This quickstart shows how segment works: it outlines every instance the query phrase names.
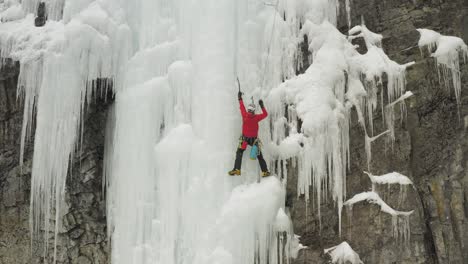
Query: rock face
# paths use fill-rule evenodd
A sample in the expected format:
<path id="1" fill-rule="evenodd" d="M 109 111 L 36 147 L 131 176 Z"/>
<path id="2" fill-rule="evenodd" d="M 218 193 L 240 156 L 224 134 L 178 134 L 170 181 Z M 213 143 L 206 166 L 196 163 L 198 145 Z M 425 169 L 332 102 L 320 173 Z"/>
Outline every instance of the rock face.
<path id="1" fill-rule="evenodd" d="M 468 137 L 468 64 L 462 67 L 462 92 L 461 105 L 457 107 L 453 88 L 447 89 L 440 84 L 434 60 L 422 55 L 417 45 L 419 34 L 415 28 L 429 28 L 447 35 L 462 37 L 468 44 L 468 2 L 463 0 L 447 1 L 404 1 L 400 0 L 384 1 L 351 0 L 351 14 L 353 25 L 360 24 L 361 16 L 369 29 L 384 35 L 383 46 L 390 58 L 402 64 L 412 61 L 417 62 L 407 73 L 407 89 L 416 95 L 407 100 L 407 119 L 401 123 L 396 122 L 396 139 L 393 148 L 380 139 L 372 143 L 372 161 L 369 168 L 373 174 L 378 175 L 396 171 L 409 176 L 414 183 L 414 189 L 409 188 L 404 202 L 399 204 L 399 188 L 382 186 L 378 190 L 380 195 L 390 206 L 403 211 L 415 210 L 410 217 L 411 239 L 407 244 L 392 236 L 392 219 L 390 215 L 381 212 L 379 206 L 366 203 L 355 204 L 350 215 L 349 210 L 343 209 L 342 233 L 340 238 L 338 227 L 338 213 L 332 202 L 321 204 L 321 229 L 315 204 L 306 205 L 302 198 L 297 198 L 295 172 L 290 172 L 288 190 L 291 215 L 293 219 L 296 234 L 301 235 L 301 242 L 309 248 L 302 251 L 295 263 L 328 263 L 322 249 L 337 245 L 345 240 L 359 253 L 364 263 L 467 263 L 468 259 Z M 371 181 L 363 172 L 368 170 L 364 144 L 364 135 L 354 116 L 351 131 L 351 162 L 347 178 L 347 198 L 371 188 Z M 377 114 L 374 121 L 376 134 L 384 131 L 381 115 Z M 343 10 L 339 23 L 342 33 L 348 30 Z M 311 207 L 307 213 L 305 206 Z"/>
<path id="2" fill-rule="evenodd" d="M 453 90 L 449 90 L 440 84 L 433 59 L 422 56 L 417 46 L 418 34 L 415 28 L 430 28 L 447 35 L 461 36 L 468 44 L 468 0 L 390 0 L 350 0 L 353 25 L 359 24 L 363 16 L 368 29 L 384 35 L 383 45 L 389 57 L 401 64 L 415 60 L 417 64 L 408 70 L 406 87 L 417 95 L 407 100 L 407 119 L 401 123 L 396 122 L 396 140 L 393 147 L 386 145 L 382 138 L 372 144 L 373 158 L 369 170 L 376 175 L 397 171 L 410 177 L 415 187 L 407 189 L 407 198 L 399 202 L 399 187 L 380 186 L 377 191 L 390 206 L 403 211 L 415 210 L 410 217 L 411 237 L 408 243 L 392 236 L 392 217 L 382 212 L 378 206 L 365 203 L 356 204 L 351 212 L 343 209 L 342 233 L 340 238 L 337 210 L 331 201 L 321 203 L 321 222 L 317 215 L 317 207 L 313 202 L 306 204 L 303 198 L 297 196 L 295 172 L 291 169 L 287 188 L 289 210 L 293 219 L 296 234 L 301 235 L 301 243 L 308 247 L 301 251 L 294 263 L 327 263 L 327 257 L 323 253 L 323 249 L 338 245 L 345 239 L 360 256 L 364 263 L 468 263 L 468 65 L 462 67 L 462 92 L 461 105 L 457 106 Z M 58 263 L 108 263 L 108 243 L 106 227 L 105 205 L 102 189 L 102 170 L 105 120 L 108 112 L 110 100 L 98 99 L 87 109 L 81 153 L 73 161 L 73 170 L 67 182 L 67 200 L 68 210 L 63 218 L 63 228 L 60 232 L 58 243 Z M 32 139 L 26 144 L 24 168 L 19 167 L 19 145 L 22 117 L 22 102 L 16 100 L 16 88 L 18 65 L 11 64 L 0 71 L 0 264 L 31 263 L 31 256 L 41 256 L 42 245 L 33 240 L 32 253 L 28 223 L 32 150 Z M 363 172 L 367 167 L 363 133 L 354 117 L 351 130 L 351 162 L 347 178 L 347 197 L 371 189 L 370 179 Z M 376 134 L 383 131 L 381 116 L 377 114 L 374 121 Z M 339 27 L 342 32 L 348 31 L 344 10 L 340 16 Z M 35 259 L 36 262 L 50 262 L 50 260 Z"/>
<path id="3" fill-rule="evenodd" d="M 68 207 L 63 218 L 63 228 L 60 232 L 58 239 L 57 256 L 57 263 L 107 263 L 108 247 L 107 241 L 105 200 L 102 191 L 102 171 L 104 144 L 105 121 L 109 105 L 108 101 L 98 98 L 89 108 L 86 113 L 82 147 L 80 152 L 73 161 L 73 170 L 68 178 L 67 185 L 66 203 Z M 16 86 L 19 66 L 13 63 L 2 69 L 0 75 L 0 264 L 50 263 L 54 244 L 50 245 L 48 260 L 42 259 L 44 245 L 38 241 L 33 241 L 32 253 L 29 226 L 29 214 L 32 150 L 33 142 L 29 141 L 26 145 L 24 166 L 20 169 L 19 162 L 20 138 L 21 132 L 23 107 L 20 100 L 16 99 Z"/>

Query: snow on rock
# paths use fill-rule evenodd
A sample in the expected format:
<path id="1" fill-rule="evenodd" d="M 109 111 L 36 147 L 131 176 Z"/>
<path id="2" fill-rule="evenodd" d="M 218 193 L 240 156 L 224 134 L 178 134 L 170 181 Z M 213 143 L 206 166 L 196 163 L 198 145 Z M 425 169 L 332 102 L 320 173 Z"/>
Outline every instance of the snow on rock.
<path id="1" fill-rule="evenodd" d="M 365 192 L 354 195 L 351 199 L 347 200 L 344 204 L 348 208 L 350 216 L 354 204 L 361 202 L 367 201 L 368 203 L 375 204 L 380 206 L 382 212 L 389 214 L 392 218 L 392 233 L 394 237 L 398 239 L 402 239 L 405 243 L 409 241 L 410 237 L 410 233 L 409 216 L 415 211 L 399 211 L 392 208 L 380 198 L 380 197 L 374 190 L 369 192 Z"/>
<path id="2" fill-rule="evenodd" d="M 413 183 L 408 177 L 404 175 L 397 172 L 393 172 L 378 176 L 372 174 L 368 172 L 363 172 L 368 175 L 370 179 L 373 184 L 391 184 L 408 185 L 412 185 Z"/>
<path id="3" fill-rule="evenodd" d="M 409 185 L 413 185 L 413 183 L 408 177 L 397 172 L 388 173 L 380 176 L 375 176 L 368 172 L 363 172 L 368 175 L 372 183 L 372 191 L 376 191 L 377 189 L 377 185 L 382 185 L 386 184 L 389 188 L 390 185 L 399 185 L 398 205 L 400 205 L 406 200 L 407 196 L 407 190 Z"/>
<path id="4" fill-rule="evenodd" d="M 331 258 L 331 262 L 335 264 L 363 264 L 359 256 L 351 247 L 346 241 L 345 241 L 338 245 L 324 250 L 324 253 L 330 255 Z"/>
<path id="5" fill-rule="evenodd" d="M 413 211 L 406 212 L 402 211 L 399 211 L 395 210 L 385 203 L 376 192 L 365 192 L 357 194 L 350 199 L 345 202 L 344 205 L 347 206 L 351 206 L 351 207 L 355 204 L 363 201 L 367 201 L 367 202 L 379 205 L 381 207 L 381 211 L 391 215 L 393 216 L 397 216 L 401 215 L 406 216 L 412 215 Z"/>
<path id="6" fill-rule="evenodd" d="M 432 57 L 434 57 L 438 66 L 439 80 L 444 83 L 445 87 L 449 88 L 451 85 L 454 89 L 457 102 L 460 105 L 461 95 L 461 84 L 460 61 L 461 56 L 465 63 L 468 58 L 468 47 L 461 38 L 452 36 L 445 36 L 435 31 L 428 29 L 417 29 L 421 35 L 418 44 L 420 49 L 427 48 Z"/>
<path id="7" fill-rule="evenodd" d="M 386 74 L 388 79 L 387 90 L 387 102 L 390 103 L 394 101 L 403 94 L 405 93 L 406 85 L 406 68 L 414 64 L 414 62 L 412 62 L 401 65 L 393 61 L 386 55 L 381 46 L 382 35 L 373 33 L 364 25 L 356 26 L 349 31 L 350 35 L 349 39 L 351 40 L 360 37 L 364 39 L 368 51 L 362 55 L 353 56 L 352 62 L 355 71 L 364 75 L 366 80 L 364 83 L 368 92 L 367 101 L 367 108 L 368 120 L 370 128 L 369 134 L 373 135 L 373 118 L 372 114 L 377 106 L 377 90 L 379 85 L 382 85 L 384 73 Z M 383 108 L 385 104 L 382 97 L 381 101 L 382 109 L 382 115 L 383 113 Z M 389 128 L 387 129 L 393 129 L 393 123 Z"/>

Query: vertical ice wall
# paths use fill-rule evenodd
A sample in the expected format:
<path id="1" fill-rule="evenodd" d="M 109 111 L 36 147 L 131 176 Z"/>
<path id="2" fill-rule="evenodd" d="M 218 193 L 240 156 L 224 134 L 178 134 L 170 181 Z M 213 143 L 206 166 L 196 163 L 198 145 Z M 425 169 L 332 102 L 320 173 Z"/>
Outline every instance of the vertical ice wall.
<path id="1" fill-rule="evenodd" d="M 290 34 L 281 16 L 273 7 L 265 5 L 262 1 L 138 1 L 126 4 L 127 18 L 132 28 L 135 53 L 128 63 L 123 88 L 117 92 L 114 114 L 109 121 L 109 143 L 106 148 L 108 188 L 108 223 L 112 244 L 112 263 L 235 263 L 277 263 L 277 257 L 269 247 L 277 244 L 275 223 L 278 210 L 284 205 L 284 188 L 279 180 L 273 178 L 253 185 L 259 171 L 248 162 L 244 163 L 243 178 L 230 178 L 225 174 L 231 167 L 240 131 L 239 109 L 236 98 L 235 73 L 238 72 L 246 99 L 253 95 L 257 101 L 264 92 L 260 86 L 263 81 L 271 86 L 281 81 L 285 59 L 283 38 Z M 287 241 L 295 237 L 289 231 Z"/>

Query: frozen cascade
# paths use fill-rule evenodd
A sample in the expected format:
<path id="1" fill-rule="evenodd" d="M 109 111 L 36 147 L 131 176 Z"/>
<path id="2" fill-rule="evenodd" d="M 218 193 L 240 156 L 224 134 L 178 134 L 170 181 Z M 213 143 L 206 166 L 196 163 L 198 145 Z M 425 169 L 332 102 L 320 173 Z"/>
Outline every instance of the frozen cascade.
<path id="1" fill-rule="evenodd" d="M 95 3 L 81 10 L 80 15 L 68 23 L 52 21 L 42 28 L 33 27 L 33 16 L 29 15 L 24 19 L 0 25 L 1 58 L 11 58 L 20 62 L 21 66 L 18 84 L 18 96 L 25 99 L 25 104 L 22 137 L 22 149 L 34 123 L 36 128 L 35 134 L 31 189 L 31 226 L 32 238 L 45 241 L 45 255 L 48 249 L 49 231 L 54 230 L 55 240 L 60 226 L 60 218 L 63 213 L 62 206 L 64 196 L 66 175 L 70 169 L 69 161 L 79 150 L 80 123 L 82 114 L 91 100 L 91 95 L 97 93 L 93 80 L 108 78 L 114 78 L 119 75 L 121 62 L 126 60 L 127 40 L 129 36 L 129 28 L 114 21 L 106 7 Z M 21 161 L 24 153 L 21 149 Z M 36 120 L 31 119 L 35 114 Z"/>
<path id="2" fill-rule="evenodd" d="M 270 122 L 262 122 L 260 138 L 264 140 L 266 160 L 280 159 L 282 176 L 286 176 L 288 161 L 299 167 L 298 191 L 309 199 L 309 186 L 313 185 L 318 207 L 330 195 L 337 204 L 340 218 L 346 190 L 346 168 L 349 158 L 349 117 L 352 106 L 357 109 L 361 126 L 372 128 L 372 112 L 377 106 L 376 89 L 381 86 L 383 72 L 389 76 L 388 105 L 405 96 L 405 68 L 411 64 L 399 65 L 388 58 L 381 48 L 380 35 L 371 32 L 363 25 L 350 30 L 353 36 L 348 39 L 335 28 L 339 4 L 337 0 L 278 0 L 275 4 L 245 0 L 195 1 L 149 0 L 45 0 L 49 19 L 44 27 L 37 28 L 33 26 L 39 0 L 22 0 L 1 8 L 3 12 L 16 7 L 8 22 L 0 24 L 1 57 L 19 61 L 21 65 L 17 95 L 25 100 L 22 145 L 36 127 L 31 192 L 31 221 L 34 236 L 44 233 L 43 241 L 48 241 L 49 229 L 54 228 L 57 235 L 70 159 L 79 152 L 82 115 L 96 90 L 95 81 L 107 79 L 105 89 L 112 87 L 117 96 L 107 124 L 105 168 L 109 235 L 112 242 L 112 263 L 281 263 L 296 255 L 301 247 L 284 210 L 284 181 L 272 177 L 255 184 L 258 172 L 250 162 L 245 162 L 242 178 L 230 178 L 224 175 L 231 164 L 240 128 L 240 120 L 235 98 L 235 74 L 239 76 L 245 97 L 264 98 L 271 115 Z M 304 35 L 308 37 L 313 63 L 303 75 L 295 76 L 299 55 L 297 48 Z M 369 53 L 360 55 L 350 41 L 356 37 L 364 37 Z M 49 226 L 53 217 L 57 226 Z M 240 241 L 247 247 L 240 250 Z M 277 259 L 278 250 L 284 257 Z"/>
<path id="3" fill-rule="evenodd" d="M 292 32 L 296 24 L 287 25 L 275 9 L 259 1 L 224 1 L 195 1 L 188 4 L 181 1 L 140 2 L 134 7 L 128 6 L 134 13 L 129 20 L 135 35 L 134 41 L 136 52 L 127 65 L 127 71 L 122 90 L 117 92 L 114 114 L 109 120 L 109 143 L 106 148 L 107 160 L 106 171 L 108 194 L 108 223 L 112 238 L 112 263 L 259 263 L 282 263 L 283 258 L 277 259 L 277 245 L 283 243 L 285 261 L 296 254 L 300 245 L 293 233 L 290 220 L 280 226 L 275 225 L 278 210 L 284 206 L 284 185 L 274 177 L 255 183 L 257 171 L 248 162 L 244 162 L 243 177 L 238 179 L 226 177 L 226 170 L 230 167 L 239 132 L 239 113 L 234 96 L 236 92 L 234 72 L 238 72 L 246 99 L 250 96 L 261 97 L 265 92 L 258 87 L 273 87 L 286 75 L 292 74 L 293 46 L 287 46 L 282 39 Z M 157 17 L 139 7 L 154 8 Z M 283 240 L 279 241 L 278 232 L 287 232 Z M 292 51 L 284 55 L 285 48 Z M 260 77 L 263 72 L 268 78 Z M 273 45 L 268 45 L 271 38 Z M 143 227 L 135 230 L 135 226 Z"/>

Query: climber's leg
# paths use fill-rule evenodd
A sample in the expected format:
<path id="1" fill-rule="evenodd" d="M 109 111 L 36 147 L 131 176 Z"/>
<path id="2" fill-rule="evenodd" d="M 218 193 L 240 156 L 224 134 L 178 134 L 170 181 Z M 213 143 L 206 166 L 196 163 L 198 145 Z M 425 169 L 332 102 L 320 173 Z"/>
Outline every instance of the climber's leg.
<path id="1" fill-rule="evenodd" d="M 247 146 L 247 142 L 243 140 L 242 136 L 239 140 L 239 144 L 238 148 L 236 152 L 236 157 L 233 170 L 227 173 L 232 176 L 235 175 L 241 175 L 241 170 L 243 152 L 244 152 Z"/>
<path id="2" fill-rule="evenodd" d="M 259 152 L 257 158 L 259 162 L 260 167 L 262 172 L 262 175 L 263 177 L 270 176 L 270 172 L 268 170 L 267 166 L 266 161 L 265 161 L 261 151 L 259 147 Z"/>

